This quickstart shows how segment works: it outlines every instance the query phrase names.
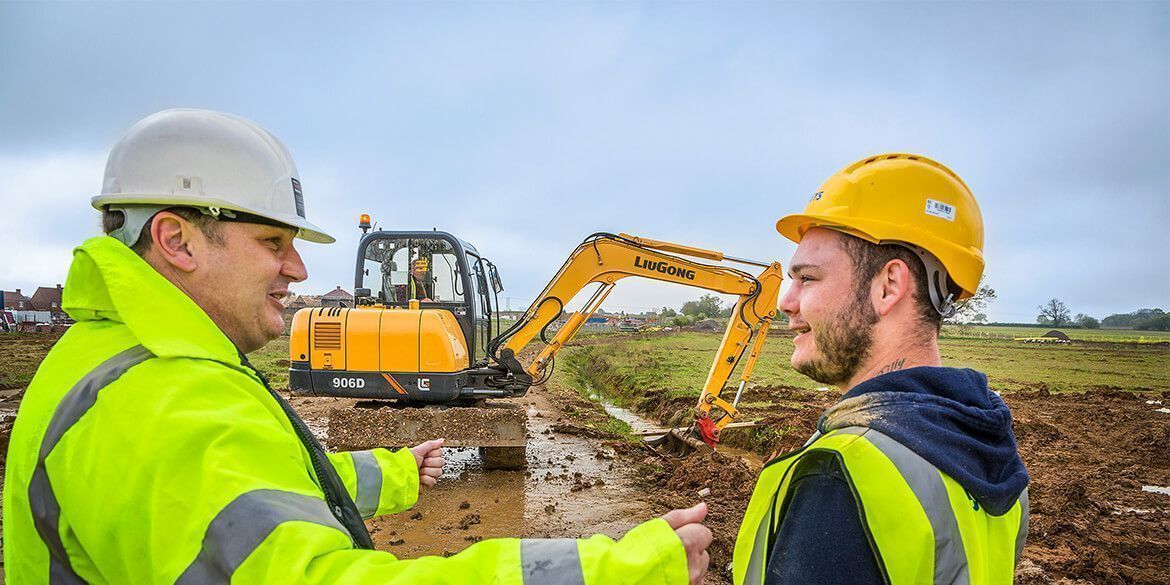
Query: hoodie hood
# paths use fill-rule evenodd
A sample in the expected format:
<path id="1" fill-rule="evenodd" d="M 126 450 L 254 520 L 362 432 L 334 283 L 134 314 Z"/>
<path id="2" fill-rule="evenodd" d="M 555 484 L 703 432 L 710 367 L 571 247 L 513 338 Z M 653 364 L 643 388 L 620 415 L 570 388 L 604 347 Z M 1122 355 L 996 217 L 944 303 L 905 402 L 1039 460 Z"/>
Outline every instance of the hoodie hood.
<path id="1" fill-rule="evenodd" d="M 1001 515 L 1009 510 L 1029 482 L 1029 477 L 1019 456 L 1008 407 L 999 396 L 988 388 L 986 375 L 974 370 L 938 367 L 916 367 L 879 376 L 866 381 L 847 392 L 839 403 L 822 414 L 818 427 L 821 433 L 852 426 L 872 428 L 889 436 L 925 459 L 959 483 L 972 498 L 994 515 Z"/>

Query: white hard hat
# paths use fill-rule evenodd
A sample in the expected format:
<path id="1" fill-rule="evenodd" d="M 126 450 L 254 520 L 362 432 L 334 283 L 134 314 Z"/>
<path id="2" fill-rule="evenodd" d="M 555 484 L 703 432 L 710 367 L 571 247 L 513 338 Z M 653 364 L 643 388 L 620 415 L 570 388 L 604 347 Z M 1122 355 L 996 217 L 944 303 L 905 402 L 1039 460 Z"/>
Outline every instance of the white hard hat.
<path id="1" fill-rule="evenodd" d="M 92 205 L 99 210 L 110 208 L 127 212 L 127 222 L 134 214 L 142 222 L 159 209 L 176 206 L 195 207 L 222 219 L 258 220 L 298 229 L 297 237 L 313 242 L 331 243 L 336 240 L 305 219 L 303 196 L 297 171 L 288 150 L 273 135 L 249 120 L 224 113 L 195 109 L 170 109 L 150 115 L 132 126 L 110 151 L 101 194 L 92 199 Z M 124 235 L 130 246 L 138 236 L 139 225 Z"/>

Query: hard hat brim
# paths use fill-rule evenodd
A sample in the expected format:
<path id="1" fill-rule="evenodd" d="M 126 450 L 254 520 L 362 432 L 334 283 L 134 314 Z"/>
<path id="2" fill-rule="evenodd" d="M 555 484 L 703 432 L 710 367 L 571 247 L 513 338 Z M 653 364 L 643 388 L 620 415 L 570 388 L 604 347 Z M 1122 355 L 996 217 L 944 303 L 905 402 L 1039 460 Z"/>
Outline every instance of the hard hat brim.
<path id="1" fill-rule="evenodd" d="M 242 212 L 266 218 L 297 230 L 296 238 L 311 242 L 327 244 L 334 243 L 336 239 L 306 219 L 296 215 L 276 214 L 247 208 L 224 200 L 202 196 L 191 197 L 169 194 L 119 194 L 115 195 L 101 195 L 91 198 L 91 205 L 100 212 L 107 206 L 116 204 L 133 205 L 148 205 L 181 206 L 207 209 L 215 208 Z"/>
<path id="2" fill-rule="evenodd" d="M 816 214 L 790 214 L 779 219 L 776 224 L 777 231 L 786 238 L 798 244 L 809 229 L 817 227 L 831 229 L 861 238 L 872 243 L 906 241 L 907 227 L 880 221 L 851 218 L 847 224 L 840 216 Z M 914 239 L 915 243 L 932 254 L 948 268 L 948 275 L 962 289 L 957 300 L 963 300 L 974 295 L 984 268 L 984 261 L 980 250 L 973 248 L 962 249 L 954 244 L 927 233 L 919 233 Z"/>

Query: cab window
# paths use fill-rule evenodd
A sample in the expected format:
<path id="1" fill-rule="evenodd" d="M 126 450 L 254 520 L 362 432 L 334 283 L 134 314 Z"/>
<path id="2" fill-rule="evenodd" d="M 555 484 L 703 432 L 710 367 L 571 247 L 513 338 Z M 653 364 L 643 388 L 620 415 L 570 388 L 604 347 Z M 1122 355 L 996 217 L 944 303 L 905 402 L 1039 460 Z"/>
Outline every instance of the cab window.
<path id="1" fill-rule="evenodd" d="M 380 302 L 387 305 L 406 305 L 411 299 L 426 303 L 463 303 L 465 293 L 457 255 L 449 241 L 435 238 L 381 238 L 368 243 L 365 252 L 363 275 L 363 287 L 369 288 Z"/>

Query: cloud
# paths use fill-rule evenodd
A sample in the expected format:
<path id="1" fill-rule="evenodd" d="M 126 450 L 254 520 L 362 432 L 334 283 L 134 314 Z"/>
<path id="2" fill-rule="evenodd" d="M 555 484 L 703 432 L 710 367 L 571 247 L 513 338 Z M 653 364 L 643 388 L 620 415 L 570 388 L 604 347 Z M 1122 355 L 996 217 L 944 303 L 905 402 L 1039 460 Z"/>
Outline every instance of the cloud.
<path id="1" fill-rule="evenodd" d="M 102 4 L 0 3 L 0 66 L 7 74 L 0 93 L 0 151 L 9 160 L 69 158 L 58 153 L 104 151 L 133 120 L 161 108 L 183 105 L 221 109 L 256 119 L 287 143 L 299 163 L 310 219 L 340 237 L 336 246 L 303 245 L 311 276 L 304 293 L 352 285 L 357 213 L 371 212 L 386 229 L 442 228 L 472 242 L 498 263 L 511 296 L 534 297 L 577 243 L 593 231 L 619 231 L 723 250 L 732 255 L 787 261 L 794 248 L 772 228 L 777 217 L 798 210 L 828 175 L 860 157 L 887 150 L 920 152 L 952 166 L 977 193 L 987 226 L 986 259 L 999 299 L 988 311 L 994 319 L 1029 320 L 1034 306 L 1056 295 L 1075 309 L 1102 316 L 1170 299 L 1170 266 L 1146 254 L 1170 248 L 1170 166 L 1170 6 L 1164 3 L 1054 4 L 590 4 L 450 5 L 356 4 L 344 10 L 294 3 L 275 13 L 265 4 Z M 700 292 L 658 284 L 620 286 L 608 302 L 633 308 L 681 304 Z M 22 243 L 61 246 L 34 209 L 18 221 L 38 226 Z M 108 32 L 135 23 L 135 43 L 109 43 Z M 87 194 L 98 184 L 97 174 L 76 187 Z M 68 236 L 88 225 L 78 215 Z"/>
<path id="2" fill-rule="evenodd" d="M 105 154 L 76 153 L 32 156 L 0 156 L 0 248 L 3 252 L 4 262 L 0 263 L 0 286 L 7 290 L 18 288 L 30 291 L 39 286 L 50 286 L 64 282 L 74 247 L 87 237 L 100 234 L 99 215 L 90 205 L 89 198 L 99 193 L 105 162 Z"/>

